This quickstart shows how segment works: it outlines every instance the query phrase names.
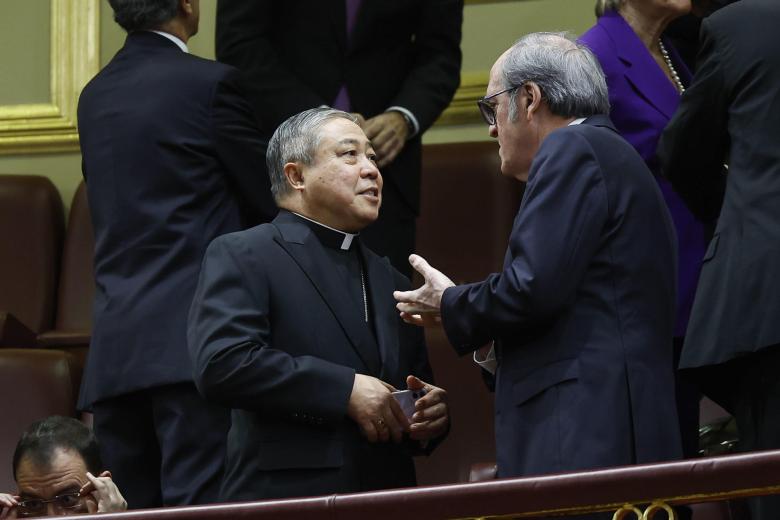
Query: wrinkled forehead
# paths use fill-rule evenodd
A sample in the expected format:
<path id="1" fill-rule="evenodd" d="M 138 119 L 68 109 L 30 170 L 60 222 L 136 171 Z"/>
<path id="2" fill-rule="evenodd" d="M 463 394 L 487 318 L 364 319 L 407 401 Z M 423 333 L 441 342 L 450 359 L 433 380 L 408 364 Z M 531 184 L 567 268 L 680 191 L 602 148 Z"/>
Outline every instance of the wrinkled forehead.
<path id="1" fill-rule="evenodd" d="M 372 148 L 372 144 L 362 129 L 357 124 L 345 119 L 334 119 L 324 124 L 320 130 L 318 143 L 317 152 L 326 151 L 343 146 L 356 146 L 362 148 Z"/>
<path id="2" fill-rule="evenodd" d="M 48 463 L 36 460 L 28 455 L 23 456 L 19 463 L 16 474 L 17 484 L 20 494 L 46 499 L 51 498 L 55 495 L 69 489 L 78 488 L 87 481 L 86 474 L 87 470 L 86 465 L 81 455 L 75 452 L 59 448 L 54 451 Z"/>

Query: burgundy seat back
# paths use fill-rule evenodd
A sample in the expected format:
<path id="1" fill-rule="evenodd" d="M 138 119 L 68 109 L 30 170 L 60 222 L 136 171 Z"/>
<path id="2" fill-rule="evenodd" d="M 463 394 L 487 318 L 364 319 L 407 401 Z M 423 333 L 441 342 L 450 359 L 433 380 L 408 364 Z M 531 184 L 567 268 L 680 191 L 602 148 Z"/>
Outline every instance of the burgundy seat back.
<path id="1" fill-rule="evenodd" d="M 82 180 L 73 198 L 64 243 L 57 301 L 56 329 L 64 331 L 90 331 L 92 326 L 92 306 L 94 298 L 95 288 L 93 265 L 94 238 L 85 185 Z"/>
<path id="2" fill-rule="evenodd" d="M 36 176 L 10 175 L 0 175 L 0 312 L 8 312 L 28 328 L 37 333 L 51 328 L 53 324 L 55 293 L 63 233 L 64 219 L 62 203 L 58 191 L 48 178 Z"/>
<path id="3" fill-rule="evenodd" d="M 71 355 L 59 350 L 19 349 L 0 349 L 0 394 L 3 398 L 2 428 L 0 428 L 0 491 L 7 492 L 16 489 L 11 466 L 13 451 L 21 434 L 32 422 L 52 415 L 75 416 L 75 388 L 81 375 L 74 373 Z"/>

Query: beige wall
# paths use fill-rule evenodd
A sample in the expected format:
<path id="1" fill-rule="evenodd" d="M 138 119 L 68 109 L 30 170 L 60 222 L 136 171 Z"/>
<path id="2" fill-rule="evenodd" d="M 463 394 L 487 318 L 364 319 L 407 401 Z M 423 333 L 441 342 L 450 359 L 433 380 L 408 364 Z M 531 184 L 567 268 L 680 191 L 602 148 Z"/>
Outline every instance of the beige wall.
<path id="1" fill-rule="evenodd" d="M 594 22 L 593 0 L 524 0 L 493 2 L 483 0 L 465 7 L 462 45 L 463 53 L 463 72 L 486 82 L 488 70 L 497 56 L 523 33 L 545 30 L 567 30 L 579 35 Z M 67 207 L 81 178 L 79 153 L 70 153 L 0 156 L 0 173 L 37 174 L 50 177 L 59 190 Z M 12 78 L 14 88 L 2 87 L 18 99 L 24 96 L 40 97 L 41 83 L 46 81 L 45 68 L 41 69 L 41 64 L 48 64 L 48 39 L 40 38 L 34 46 L 14 46 L 14 52 L 8 52 L 9 46 L 3 45 L 0 54 L 3 72 L 0 87 Z M 28 34 L 47 33 L 47 23 L 37 23 L 30 13 L 47 12 L 48 0 L 3 0 L 3 14 L 0 29 L 5 28 L 12 19 L 18 22 L 13 28 L 14 33 Z M 190 41 L 190 48 L 193 53 L 208 58 L 214 58 L 214 28 L 216 0 L 201 0 L 201 22 L 199 34 Z M 425 135 L 424 142 L 461 142 L 489 139 L 486 126 L 479 124 L 448 126 L 436 126 Z M 112 20 L 111 10 L 105 1 L 101 1 L 100 46 L 100 65 L 107 63 L 123 43 L 125 35 Z M 0 105 L 4 102 L 0 88 Z"/>

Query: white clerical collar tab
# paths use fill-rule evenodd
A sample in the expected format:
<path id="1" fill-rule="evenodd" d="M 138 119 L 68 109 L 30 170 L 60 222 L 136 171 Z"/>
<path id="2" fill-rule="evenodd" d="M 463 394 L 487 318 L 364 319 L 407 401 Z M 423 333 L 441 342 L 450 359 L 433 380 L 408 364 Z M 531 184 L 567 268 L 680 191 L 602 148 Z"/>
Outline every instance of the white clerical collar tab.
<path id="1" fill-rule="evenodd" d="M 351 246 L 352 242 L 356 235 L 347 233 L 344 233 L 344 238 L 341 245 L 340 249 L 343 250 L 349 250 Z"/>
<path id="2" fill-rule="evenodd" d="M 299 217 L 331 231 L 343 235 L 342 244 L 338 247 L 342 250 L 350 250 L 350 249 L 355 238 L 359 236 L 359 234 L 348 233 L 334 228 L 310 218 L 296 212 L 291 212 Z M 336 245 L 330 238 L 328 241 L 332 247 Z"/>
<path id="3" fill-rule="evenodd" d="M 582 117 L 584 118 L 578 118 L 570 122 L 568 126 L 578 125 L 585 121 L 586 118 Z"/>

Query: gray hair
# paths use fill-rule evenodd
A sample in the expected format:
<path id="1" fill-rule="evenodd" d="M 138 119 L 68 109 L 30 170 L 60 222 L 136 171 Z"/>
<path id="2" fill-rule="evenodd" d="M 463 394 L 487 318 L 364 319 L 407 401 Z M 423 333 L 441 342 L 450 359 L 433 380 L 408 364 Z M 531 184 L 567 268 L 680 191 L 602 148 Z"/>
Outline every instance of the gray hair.
<path id="1" fill-rule="evenodd" d="M 625 0 L 597 0 L 595 6 L 595 13 L 598 18 L 602 16 L 608 11 L 617 11 L 621 6 Z"/>
<path id="2" fill-rule="evenodd" d="M 128 32 L 156 29 L 176 16 L 178 12 L 178 0 L 108 0 L 114 12 L 114 18 L 115 22 Z"/>
<path id="3" fill-rule="evenodd" d="M 320 130 L 328 122 L 337 119 L 346 119 L 353 122 L 357 122 L 356 118 L 350 114 L 342 111 L 326 107 L 319 107 L 304 111 L 290 117 L 277 128 L 269 142 L 266 155 L 266 159 L 271 185 L 272 194 L 277 202 L 293 191 L 284 174 L 284 164 L 291 162 L 299 162 L 305 165 L 312 165 L 321 139 Z"/>
<path id="4" fill-rule="evenodd" d="M 605 77 L 597 59 L 587 47 L 575 41 L 565 33 L 540 32 L 528 34 L 516 42 L 506 54 L 502 69 L 506 88 L 518 87 L 528 82 L 533 82 L 538 86 L 551 112 L 560 117 L 586 117 L 596 114 L 609 114 L 609 99 Z M 509 111 L 510 120 L 515 121 L 517 117 L 516 95 L 510 96 Z"/>

